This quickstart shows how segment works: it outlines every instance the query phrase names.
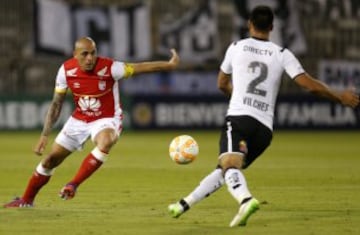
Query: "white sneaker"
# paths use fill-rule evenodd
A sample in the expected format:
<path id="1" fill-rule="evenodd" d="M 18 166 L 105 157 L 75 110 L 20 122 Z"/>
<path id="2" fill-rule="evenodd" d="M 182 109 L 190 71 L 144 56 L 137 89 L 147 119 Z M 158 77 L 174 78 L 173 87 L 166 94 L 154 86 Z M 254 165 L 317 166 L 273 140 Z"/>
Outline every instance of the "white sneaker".
<path id="1" fill-rule="evenodd" d="M 259 205 L 260 204 L 258 200 L 254 198 L 252 198 L 247 202 L 241 205 L 238 212 L 233 219 L 230 224 L 230 227 L 239 226 L 245 226 L 250 216 L 254 213 L 260 208 Z"/>

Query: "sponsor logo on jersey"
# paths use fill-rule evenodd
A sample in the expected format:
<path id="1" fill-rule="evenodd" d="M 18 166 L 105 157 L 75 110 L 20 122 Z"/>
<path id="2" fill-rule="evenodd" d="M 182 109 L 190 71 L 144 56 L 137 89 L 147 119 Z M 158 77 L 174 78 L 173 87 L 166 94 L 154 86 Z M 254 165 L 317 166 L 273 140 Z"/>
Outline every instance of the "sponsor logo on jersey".
<path id="1" fill-rule="evenodd" d="M 107 70 L 107 66 L 105 66 L 105 67 L 97 72 L 97 75 L 101 77 L 107 77 L 110 75 L 106 74 Z"/>
<path id="2" fill-rule="evenodd" d="M 273 52 L 273 51 L 265 49 L 256 48 L 251 46 L 245 45 L 244 44 L 243 50 L 246 51 L 260 55 L 265 55 L 272 56 Z"/>
<path id="3" fill-rule="evenodd" d="M 78 75 L 76 73 L 78 68 L 73 68 L 75 69 L 68 70 L 66 73 L 67 76 L 71 77 L 75 77 Z"/>
<path id="4" fill-rule="evenodd" d="M 90 116 L 100 116 L 102 112 L 100 110 L 101 105 L 100 100 L 94 97 L 83 96 L 85 97 L 80 97 L 79 101 L 78 99 L 78 104 L 81 110 L 85 115 Z"/>

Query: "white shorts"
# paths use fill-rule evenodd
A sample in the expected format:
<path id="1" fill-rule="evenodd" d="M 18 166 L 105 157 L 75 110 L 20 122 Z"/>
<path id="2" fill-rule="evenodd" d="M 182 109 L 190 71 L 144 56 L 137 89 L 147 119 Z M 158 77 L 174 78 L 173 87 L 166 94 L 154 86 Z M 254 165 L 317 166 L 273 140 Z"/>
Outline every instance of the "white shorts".
<path id="1" fill-rule="evenodd" d="M 119 137 L 122 129 L 122 120 L 115 118 L 103 118 L 89 123 L 76 119 L 71 116 L 64 125 L 60 132 L 56 137 L 55 142 L 70 151 L 81 150 L 84 144 L 90 136 L 93 142 L 95 137 L 101 130 L 108 128 L 114 129 Z"/>

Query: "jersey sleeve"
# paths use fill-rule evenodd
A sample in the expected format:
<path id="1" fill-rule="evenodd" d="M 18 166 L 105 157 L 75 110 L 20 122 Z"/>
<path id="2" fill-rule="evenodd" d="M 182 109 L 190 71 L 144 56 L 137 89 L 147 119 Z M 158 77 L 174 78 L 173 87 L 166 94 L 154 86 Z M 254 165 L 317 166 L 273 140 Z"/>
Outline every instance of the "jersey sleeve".
<path id="1" fill-rule="evenodd" d="M 300 62 L 298 60 L 293 54 L 292 52 L 286 49 L 285 49 L 283 53 L 284 53 L 283 61 L 283 65 L 286 72 L 293 80 L 297 75 L 304 73 L 305 71 L 302 66 Z"/>
<path id="2" fill-rule="evenodd" d="M 68 87 L 66 80 L 65 69 L 63 64 L 59 69 L 56 77 L 55 92 L 60 93 L 65 93 Z"/>
<path id="3" fill-rule="evenodd" d="M 232 56 L 234 48 L 233 44 L 231 44 L 228 48 L 225 54 L 224 60 L 222 62 L 220 68 L 225 74 L 231 74 L 232 72 L 232 63 L 231 65 Z"/>
<path id="4" fill-rule="evenodd" d="M 134 73 L 134 69 L 133 69 L 132 65 L 125 63 L 117 61 L 114 61 L 111 67 L 111 71 L 112 75 L 115 80 L 118 80 L 122 78 L 129 78 Z"/>

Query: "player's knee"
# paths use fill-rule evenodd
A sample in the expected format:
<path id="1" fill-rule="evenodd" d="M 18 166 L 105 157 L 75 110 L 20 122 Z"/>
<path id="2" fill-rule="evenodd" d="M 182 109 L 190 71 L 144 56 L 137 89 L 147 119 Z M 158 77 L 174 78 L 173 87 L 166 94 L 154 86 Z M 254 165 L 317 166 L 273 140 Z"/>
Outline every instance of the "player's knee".
<path id="1" fill-rule="evenodd" d="M 59 165 L 61 164 L 61 162 L 65 159 L 57 157 L 56 157 L 52 155 L 50 155 L 42 161 L 42 166 L 47 169 L 53 169 Z"/>
<path id="2" fill-rule="evenodd" d="M 96 146 L 102 151 L 105 152 L 109 152 L 112 146 L 116 143 L 118 138 L 117 137 L 116 133 L 111 129 L 108 129 L 101 132 L 96 136 L 95 141 Z"/>
<path id="3" fill-rule="evenodd" d="M 103 135 L 97 142 L 97 146 L 101 151 L 105 152 L 109 152 L 113 145 L 116 143 L 117 139 L 110 135 Z"/>
<path id="4" fill-rule="evenodd" d="M 225 153 L 219 157 L 219 164 L 223 171 L 224 173 L 227 169 L 232 168 L 242 169 L 244 155 L 240 153 Z"/>
<path id="5" fill-rule="evenodd" d="M 96 146 L 102 151 L 106 153 L 108 153 L 112 147 L 116 142 L 116 140 L 115 139 L 108 136 L 106 136 L 101 139 L 101 140 L 97 142 Z"/>

